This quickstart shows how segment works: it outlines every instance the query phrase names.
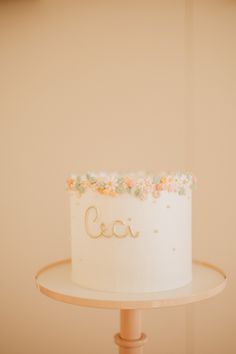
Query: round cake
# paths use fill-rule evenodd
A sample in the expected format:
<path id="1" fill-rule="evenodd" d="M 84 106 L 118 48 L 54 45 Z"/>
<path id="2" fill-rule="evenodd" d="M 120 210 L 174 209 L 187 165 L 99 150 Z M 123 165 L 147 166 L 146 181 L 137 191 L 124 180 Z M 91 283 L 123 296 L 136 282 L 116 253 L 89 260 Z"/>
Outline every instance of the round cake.
<path id="1" fill-rule="evenodd" d="M 195 179 L 190 173 L 166 173 L 156 174 L 143 172 L 131 173 L 90 173 L 73 175 L 67 181 L 67 188 L 70 194 L 71 236 L 72 281 L 83 287 L 102 291 L 128 293 L 153 292 L 168 290 L 184 286 L 190 283 L 192 279 L 192 188 L 195 184 Z"/>

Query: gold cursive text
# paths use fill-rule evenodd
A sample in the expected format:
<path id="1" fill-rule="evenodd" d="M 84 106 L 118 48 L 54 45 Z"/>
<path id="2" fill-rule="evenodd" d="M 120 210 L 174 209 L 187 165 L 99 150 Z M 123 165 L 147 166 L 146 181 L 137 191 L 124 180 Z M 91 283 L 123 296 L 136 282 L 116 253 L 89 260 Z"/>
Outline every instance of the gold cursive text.
<path id="1" fill-rule="evenodd" d="M 96 206 L 91 206 L 86 209 L 85 214 L 85 228 L 87 233 L 91 238 L 95 238 L 104 237 L 109 238 L 113 237 L 122 238 L 129 236 L 135 238 L 139 236 L 139 232 L 134 232 L 132 229 L 131 225 L 125 223 L 121 220 L 115 220 L 110 227 L 103 222 L 98 221 L 100 220 L 98 210 Z"/>

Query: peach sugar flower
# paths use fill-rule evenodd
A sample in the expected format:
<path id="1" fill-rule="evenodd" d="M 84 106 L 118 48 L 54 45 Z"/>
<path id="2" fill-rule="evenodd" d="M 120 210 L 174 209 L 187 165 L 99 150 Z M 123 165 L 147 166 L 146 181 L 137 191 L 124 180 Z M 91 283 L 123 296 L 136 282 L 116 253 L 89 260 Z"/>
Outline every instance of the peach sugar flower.
<path id="1" fill-rule="evenodd" d="M 75 184 L 75 180 L 72 178 L 68 178 L 66 181 L 68 189 L 71 190 L 72 190 Z"/>
<path id="2" fill-rule="evenodd" d="M 128 177 L 126 176 L 124 179 L 124 183 L 125 183 L 127 187 L 132 188 L 134 186 L 134 182 Z"/>

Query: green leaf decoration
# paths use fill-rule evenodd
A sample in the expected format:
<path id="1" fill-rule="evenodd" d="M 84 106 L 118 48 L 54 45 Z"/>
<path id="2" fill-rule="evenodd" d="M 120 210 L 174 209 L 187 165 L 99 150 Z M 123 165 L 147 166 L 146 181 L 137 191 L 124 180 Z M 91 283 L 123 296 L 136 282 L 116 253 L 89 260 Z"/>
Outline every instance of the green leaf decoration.
<path id="1" fill-rule="evenodd" d="M 80 185 L 78 189 L 78 191 L 82 193 L 85 192 L 85 188 L 84 187 Z"/>
<path id="2" fill-rule="evenodd" d="M 159 184 L 160 182 L 160 177 L 158 176 L 154 176 L 153 179 L 153 183 L 155 184 Z"/>
<path id="3" fill-rule="evenodd" d="M 93 184 L 94 183 L 96 183 L 96 178 L 87 173 L 86 176 L 89 182 Z"/>
<path id="4" fill-rule="evenodd" d="M 185 190 L 182 186 L 179 190 L 178 194 L 181 195 L 185 195 Z"/>
<path id="5" fill-rule="evenodd" d="M 134 193 L 135 196 L 140 196 L 141 192 L 141 190 L 140 189 L 136 189 Z"/>
<path id="6" fill-rule="evenodd" d="M 119 193 L 123 193 L 124 192 L 124 188 L 121 186 L 117 186 L 115 189 L 116 192 Z"/>

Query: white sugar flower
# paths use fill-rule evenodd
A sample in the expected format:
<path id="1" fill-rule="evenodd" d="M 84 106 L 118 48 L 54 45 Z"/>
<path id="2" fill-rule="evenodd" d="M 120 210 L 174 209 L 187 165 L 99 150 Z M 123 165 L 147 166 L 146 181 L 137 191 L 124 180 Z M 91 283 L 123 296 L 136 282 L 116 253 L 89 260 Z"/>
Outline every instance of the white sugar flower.
<path id="1" fill-rule="evenodd" d="M 118 184 L 117 181 L 117 176 L 113 175 L 110 175 L 109 177 L 108 175 L 105 181 L 106 185 L 106 189 L 109 191 L 115 191 L 116 188 Z"/>

